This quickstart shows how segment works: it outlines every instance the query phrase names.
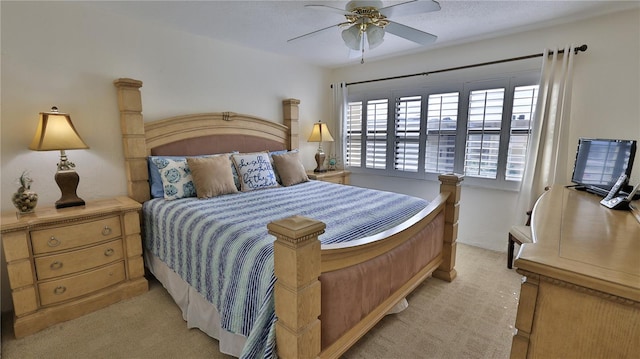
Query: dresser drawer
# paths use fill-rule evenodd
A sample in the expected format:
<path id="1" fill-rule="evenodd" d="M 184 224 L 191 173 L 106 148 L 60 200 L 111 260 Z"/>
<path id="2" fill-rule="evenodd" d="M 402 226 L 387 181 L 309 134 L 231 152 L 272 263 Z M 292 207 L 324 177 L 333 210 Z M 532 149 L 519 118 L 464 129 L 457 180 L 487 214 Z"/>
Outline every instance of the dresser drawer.
<path id="1" fill-rule="evenodd" d="M 60 254 L 49 255 L 41 257 L 35 258 L 36 275 L 38 280 L 42 280 L 70 274 L 100 266 L 105 264 L 123 259 L 123 253 L 122 240 L 118 239 L 113 241 L 88 248 Z"/>
<path id="2" fill-rule="evenodd" d="M 38 288 L 40 295 L 40 300 L 42 306 L 53 304 L 75 298 L 79 296 L 91 293 L 96 291 L 116 284 L 125 280 L 125 269 L 124 262 L 121 261 L 104 267 L 88 272 L 62 279 L 39 283 Z"/>
<path id="3" fill-rule="evenodd" d="M 121 236 L 120 216 L 112 216 L 93 221 L 47 229 L 37 230 L 31 232 L 31 237 L 33 252 L 35 255 L 69 249 L 111 239 L 116 238 Z"/>

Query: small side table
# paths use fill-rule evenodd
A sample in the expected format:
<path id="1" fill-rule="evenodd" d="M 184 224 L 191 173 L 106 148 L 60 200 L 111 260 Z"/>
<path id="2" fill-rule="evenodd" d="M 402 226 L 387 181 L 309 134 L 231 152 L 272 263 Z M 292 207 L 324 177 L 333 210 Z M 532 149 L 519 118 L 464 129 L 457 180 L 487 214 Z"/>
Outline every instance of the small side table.
<path id="1" fill-rule="evenodd" d="M 334 183 L 348 185 L 350 184 L 350 176 L 351 172 L 344 170 L 336 170 L 334 171 L 330 171 L 317 173 L 312 171 L 307 171 L 307 174 L 310 180 L 317 180 Z"/>
<path id="2" fill-rule="evenodd" d="M 24 337 L 57 323 L 69 320 L 148 291 L 148 284 L 144 276 L 139 215 L 141 204 L 127 197 L 118 197 L 86 202 L 84 206 L 56 209 L 51 206 L 37 208 L 33 213 L 17 217 L 15 212 L 2 213 L 0 230 L 14 306 L 14 331 L 16 338 Z"/>

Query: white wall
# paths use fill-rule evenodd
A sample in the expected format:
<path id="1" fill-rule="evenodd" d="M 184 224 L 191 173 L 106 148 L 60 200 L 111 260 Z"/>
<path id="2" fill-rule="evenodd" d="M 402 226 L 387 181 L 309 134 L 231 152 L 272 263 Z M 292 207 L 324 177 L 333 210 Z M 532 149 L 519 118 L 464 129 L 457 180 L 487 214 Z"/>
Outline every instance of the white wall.
<path id="1" fill-rule="evenodd" d="M 333 81 L 353 82 L 371 79 L 424 72 L 538 53 L 544 49 L 569 44 L 588 44 L 588 51 L 576 56 L 569 140 L 566 155 L 566 182 L 570 180 L 578 137 L 587 137 L 640 139 L 640 10 L 617 13 L 569 24 L 446 48 L 436 49 L 420 54 L 358 65 L 337 69 L 332 74 Z M 516 221 L 517 192 L 476 188 L 464 185 L 464 181 L 460 216 L 459 241 L 487 248 L 505 251 L 508 228 Z M 351 181 L 355 185 L 398 191 L 425 198 L 432 198 L 438 191 L 438 183 L 388 177 L 354 174 Z M 530 61 L 466 70 L 466 75 L 474 75 L 492 73 L 498 68 L 506 67 L 508 72 L 539 67 L 539 58 L 535 64 Z M 416 83 L 421 81 L 426 84 L 448 76 L 460 77 L 459 73 L 448 73 L 440 76 L 420 77 L 399 81 Z M 637 184 L 640 180 L 640 159 L 636 159 L 631 182 Z M 400 84 L 392 82 L 378 83 L 391 88 Z M 359 85 L 353 85 L 350 89 L 357 91 Z"/>
<path id="2" fill-rule="evenodd" d="M 223 43 L 157 26 L 152 23 L 137 23 L 127 18 L 101 11 L 86 2 L 1 2 L 2 59 L 1 80 L 1 177 L 0 206 L 3 211 L 16 211 L 11 202 L 11 195 L 18 187 L 17 179 L 23 170 L 28 170 L 34 180 L 32 189 L 39 193 L 39 206 L 52 205 L 61 195 L 53 179 L 59 157 L 57 152 L 33 152 L 27 148 L 35 132 L 39 112 L 49 110 L 52 105 L 58 106 L 61 111 L 70 113 L 74 124 L 90 149 L 67 151 L 70 160 L 76 163 L 80 179 L 78 195 L 86 200 L 127 194 L 114 79 L 128 77 L 142 80 L 143 112 L 146 121 L 187 113 L 229 111 L 250 114 L 282 123 L 282 99 L 293 97 L 300 99 L 300 134 L 310 133 L 313 122 L 328 117 L 329 90 L 328 71 L 282 57 Z M 317 145 L 302 140 L 300 144 L 306 168 L 315 168 L 314 154 Z M 11 309 L 4 256 L 0 268 L 2 275 L 2 311 Z"/>

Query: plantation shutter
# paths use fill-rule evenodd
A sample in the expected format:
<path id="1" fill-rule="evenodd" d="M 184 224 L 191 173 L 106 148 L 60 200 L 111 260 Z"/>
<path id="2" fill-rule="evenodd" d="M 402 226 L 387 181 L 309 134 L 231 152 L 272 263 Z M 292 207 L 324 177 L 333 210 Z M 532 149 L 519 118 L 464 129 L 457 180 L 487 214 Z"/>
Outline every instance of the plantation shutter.
<path id="1" fill-rule="evenodd" d="M 537 100 L 538 92 L 538 85 L 531 86 L 519 86 L 514 89 L 514 94 L 509 143 L 505 179 L 512 181 L 521 181 L 523 177 L 528 142 L 531 131 L 531 123 Z"/>
<path id="2" fill-rule="evenodd" d="M 425 172 L 436 173 L 450 173 L 454 171 L 456 133 L 458 125 L 457 116 L 458 112 L 459 92 L 450 93 L 434 94 L 428 96 L 427 125 L 427 131 L 425 151 Z"/>
<path id="3" fill-rule="evenodd" d="M 465 169 L 465 175 L 476 177 L 495 179 L 497 178 L 498 159 L 500 143 L 500 136 L 505 88 L 493 89 L 471 91 L 469 98 L 469 105 L 466 147 L 464 163 Z"/>
<path id="4" fill-rule="evenodd" d="M 422 96 L 412 96 L 410 97 L 402 97 L 398 99 L 396 103 L 395 124 L 395 153 L 394 168 L 397 170 L 411 172 L 418 172 L 419 158 L 419 143 L 421 119 L 421 108 Z"/>
<path id="5" fill-rule="evenodd" d="M 346 128 L 346 147 L 345 162 L 346 166 L 355 167 L 361 167 L 362 155 L 362 144 L 363 112 L 362 114 L 363 106 L 362 101 L 356 101 L 347 103 Z"/>
<path id="6" fill-rule="evenodd" d="M 366 125 L 366 152 L 365 165 L 367 168 L 382 169 L 386 168 L 387 127 L 388 111 L 388 99 L 380 99 L 378 100 L 371 100 L 367 101 Z"/>

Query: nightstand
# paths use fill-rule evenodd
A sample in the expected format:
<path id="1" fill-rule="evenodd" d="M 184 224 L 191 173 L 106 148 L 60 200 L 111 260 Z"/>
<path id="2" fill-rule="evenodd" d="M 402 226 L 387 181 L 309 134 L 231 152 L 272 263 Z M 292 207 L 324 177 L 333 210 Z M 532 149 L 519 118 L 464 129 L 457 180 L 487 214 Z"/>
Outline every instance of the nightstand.
<path id="1" fill-rule="evenodd" d="M 85 206 L 56 209 L 52 207 L 40 207 L 33 213 L 18 217 L 15 212 L 2 213 L 1 222 L 2 243 L 7 263 L 7 269 L 14 307 L 14 331 L 17 338 L 29 335 L 57 323 L 73 319 L 120 301 L 148 291 L 148 284 L 144 276 L 140 230 L 140 204 L 127 197 L 114 198 L 87 202 Z"/>
<path id="2" fill-rule="evenodd" d="M 318 173 L 311 171 L 306 172 L 310 180 L 317 180 L 347 185 L 350 184 L 350 171 L 342 170 L 337 170 L 333 171 L 330 171 Z"/>

